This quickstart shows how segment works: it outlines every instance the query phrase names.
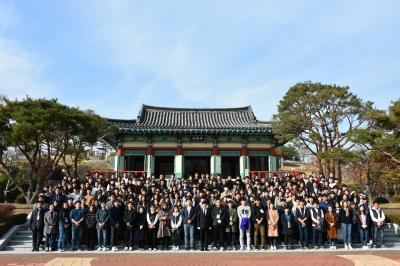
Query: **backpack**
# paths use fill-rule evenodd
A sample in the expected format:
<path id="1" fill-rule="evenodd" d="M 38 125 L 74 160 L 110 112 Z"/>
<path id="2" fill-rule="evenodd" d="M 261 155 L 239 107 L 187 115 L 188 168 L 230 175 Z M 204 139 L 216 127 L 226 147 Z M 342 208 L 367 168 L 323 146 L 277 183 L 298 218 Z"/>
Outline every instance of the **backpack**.
<path id="1" fill-rule="evenodd" d="M 249 218 L 247 217 L 242 217 L 240 227 L 241 230 L 247 230 L 249 227 Z"/>

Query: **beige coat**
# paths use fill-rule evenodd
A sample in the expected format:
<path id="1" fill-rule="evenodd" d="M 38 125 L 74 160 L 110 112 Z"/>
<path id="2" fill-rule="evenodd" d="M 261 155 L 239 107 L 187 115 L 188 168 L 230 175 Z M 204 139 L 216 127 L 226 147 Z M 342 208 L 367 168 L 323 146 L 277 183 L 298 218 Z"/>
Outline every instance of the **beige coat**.
<path id="1" fill-rule="evenodd" d="M 269 209 L 268 212 L 268 237 L 277 237 L 278 235 L 278 229 L 279 215 L 277 210 L 273 210 Z"/>

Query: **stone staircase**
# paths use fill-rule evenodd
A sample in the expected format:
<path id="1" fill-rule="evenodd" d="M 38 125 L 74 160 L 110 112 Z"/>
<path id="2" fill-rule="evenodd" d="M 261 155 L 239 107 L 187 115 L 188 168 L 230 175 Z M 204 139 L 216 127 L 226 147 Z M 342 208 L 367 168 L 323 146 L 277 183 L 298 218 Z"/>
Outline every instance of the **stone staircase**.
<path id="1" fill-rule="evenodd" d="M 19 227 L 17 232 L 9 239 L 6 245 L 2 250 L 4 251 L 25 252 L 30 252 L 32 248 L 32 235 L 30 230 L 28 230 L 28 225 L 24 225 Z M 385 225 L 384 232 L 384 241 L 387 248 L 391 248 L 400 249 L 400 226 L 397 224 L 391 224 L 389 223 Z M 338 248 L 342 248 L 344 244 L 338 244 Z M 354 244 L 353 247 L 360 247 L 360 244 Z M 296 244 L 295 247 L 297 249 L 300 247 Z"/>

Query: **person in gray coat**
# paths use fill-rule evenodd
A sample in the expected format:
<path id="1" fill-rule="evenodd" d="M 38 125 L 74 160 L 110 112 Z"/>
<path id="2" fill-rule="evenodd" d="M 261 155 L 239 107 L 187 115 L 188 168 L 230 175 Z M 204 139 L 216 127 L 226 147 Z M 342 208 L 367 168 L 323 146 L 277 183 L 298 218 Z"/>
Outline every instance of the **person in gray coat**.
<path id="1" fill-rule="evenodd" d="M 49 211 L 46 212 L 44 216 L 44 234 L 46 237 L 46 241 L 45 245 L 46 249 L 46 252 L 52 251 L 56 251 L 57 249 L 57 238 L 58 232 L 59 218 L 58 214 L 55 210 L 54 204 L 49 206 Z"/>
<path id="2" fill-rule="evenodd" d="M 227 204 L 228 204 L 228 210 L 227 208 L 228 215 L 226 227 L 226 237 L 228 245 L 228 249 L 236 250 L 236 236 L 238 228 L 238 220 L 237 211 L 235 207 L 234 209 L 233 201 L 230 199 Z"/>

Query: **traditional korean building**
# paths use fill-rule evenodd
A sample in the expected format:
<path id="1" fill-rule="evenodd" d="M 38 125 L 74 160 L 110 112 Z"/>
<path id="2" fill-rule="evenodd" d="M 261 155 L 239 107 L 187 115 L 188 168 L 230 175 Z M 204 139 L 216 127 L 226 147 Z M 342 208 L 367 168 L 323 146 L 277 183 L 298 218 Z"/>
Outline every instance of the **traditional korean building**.
<path id="1" fill-rule="evenodd" d="M 252 171 L 274 171 L 282 168 L 282 160 L 275 150 L 277 144 L 274 140 L 269 122 L 257 120 L 250 106 L 235 108 L 226 108 L 208 109 L 159 107 L 143 105 L 136 119 L 129 120 L 109 119 L 110 123 L 118 127 L 119 131 L 116 138 L 105 140 L 116 149 L 116 155 L 113 162 L 115 170 L 123 170 L 144 171 L 146 176 L 163 174 L 168 175 L 173 174 L 178 178 L 196 173 L 205 173 L 213 175 L 234 176 L 239 176 L 243 178 L 250 175 Z"/>

